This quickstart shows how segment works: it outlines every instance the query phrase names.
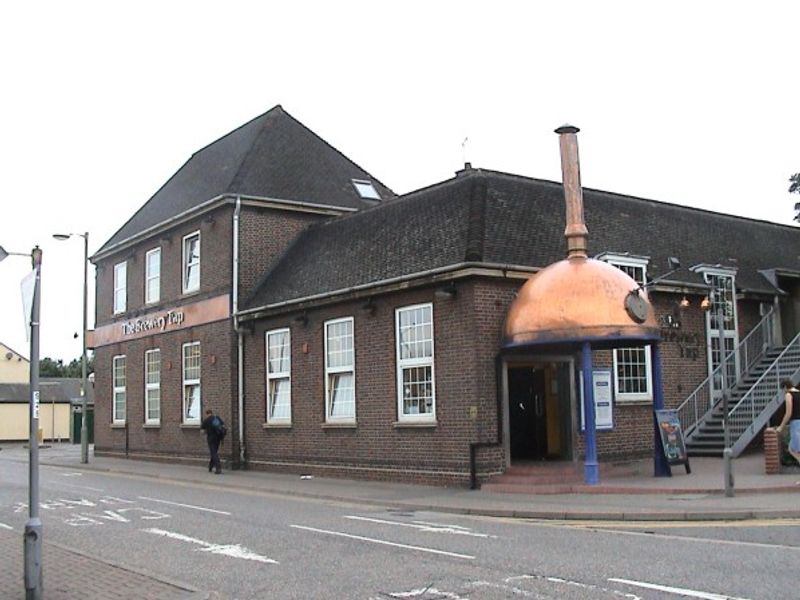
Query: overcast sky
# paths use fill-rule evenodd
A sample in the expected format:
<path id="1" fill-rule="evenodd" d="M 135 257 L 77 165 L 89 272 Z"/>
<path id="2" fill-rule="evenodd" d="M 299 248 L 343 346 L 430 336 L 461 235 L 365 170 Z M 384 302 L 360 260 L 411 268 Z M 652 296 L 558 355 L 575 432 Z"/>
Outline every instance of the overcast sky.
<path id="1" fill-rule="evenodd" d="M 789 175 L 800 170 L 798 2 L 449 2 L 211 2 L 197 1 L 85 2 L 65 2 L 12 2 L 0 9 L 0 44 L 3 92 L 0 96 L 0 175 L 3 191 L 0 243 L 7 251 L 28 252 L 36 243 L 43 248 L 41 355 L 68 360 L 79 356 L 82 300 L 82 239 L 59 242 L 50 237 L 55 232 L 90 232 L 90 254 L 95 251 L 197 150 L 277 104 L 399 194 L 449 178 L 467 160 L 480 167 L 557 181 L 561 180 L 556 127 L 567 122 L 578 126 L 583 186 L 791 225 L 796 197 L 787 193 Z M 30 268 L 26 259 L 10 257 L 0 264 L 0 340 L 27 356 L 19 282 Z M 90 300 L 90 328 L 95 304 Z"/>

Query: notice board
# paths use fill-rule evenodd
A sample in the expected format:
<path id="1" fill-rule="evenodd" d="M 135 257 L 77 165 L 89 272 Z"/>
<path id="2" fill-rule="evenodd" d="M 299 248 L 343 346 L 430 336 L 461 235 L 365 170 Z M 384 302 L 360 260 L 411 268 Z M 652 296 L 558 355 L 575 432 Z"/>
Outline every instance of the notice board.
<path id="1" fill-rule="evenodd" d="M 690 471 L 689 462 L 682 430 L 678 415 L 676 410 L 655 410 L 655 416 L 664 454 L 669 465 L 676 465 L 683 464 L 686 468 L 688 474 Z"/>

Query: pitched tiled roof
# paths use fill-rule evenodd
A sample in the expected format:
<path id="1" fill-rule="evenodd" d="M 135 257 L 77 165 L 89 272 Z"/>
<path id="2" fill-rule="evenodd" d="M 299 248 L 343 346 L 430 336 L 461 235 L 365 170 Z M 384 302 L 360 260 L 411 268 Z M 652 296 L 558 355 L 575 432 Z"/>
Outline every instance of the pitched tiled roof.
<path id="1" fill-rule="evenodd" d="M 47 403 L 54 402 L 58 403 L 69 402 L 74 399 L 79 399 L 82 380 L 73 378 L 41 378 L 39 384 L 41 403 Z M 29 402 L 29 383 L 1 383 L 0 388 L 0 403 L 14 403 Z M 94 403 L 94 389 L 90 383 L 87 388 L 87 402 Z"/>
<path id="2" fill-rule="evenodd" d="M 333 207 L 359 209 L 371 205 L 361 198 L 352 183 L 352 179 L 370 180 L 383 200 L 394 198 L 394 193 L 364 170 L 291 116 L 279 105 L 195 153 L 100 249 L 100 253 L 148 229 L 221 195 L 239 195 L 310 203 Z"/>
<path id="3" fill-rule="evenodd" d="M 455 178 L 401 197 L 390 203 L 315 225 L 303 232 L 243 306 L 247 310 L 409 275 L 464 262 L 478 262 L 542 268 L 566 256 L 564 195 L 561 184 L 484 170 L 468 170 Z M 685 267 L 701 263 L 738 267 L 737 288 L 772 294 L 776 290 L 758 270 L 778 268 L 800 271 L 800 232 L 797 228 L 600 191 L 584 189 L 585 217 L 589 233 L 589 255 L 607 252 L 651 257 L 648 273 L 651 278 L 667 271 L 667 257 L 678 256 Z M 702 279 L 684 267 L 667 280 L 698 284 Z"/>

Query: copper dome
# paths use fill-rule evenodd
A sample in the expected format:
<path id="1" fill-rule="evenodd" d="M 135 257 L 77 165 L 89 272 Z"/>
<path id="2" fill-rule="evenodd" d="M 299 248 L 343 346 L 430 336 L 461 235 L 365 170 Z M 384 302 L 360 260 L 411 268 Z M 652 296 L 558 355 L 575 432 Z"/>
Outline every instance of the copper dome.
<path id="1" fill-rule="evenodd" d="M 605 262 L 580 256 L 575 256 L 553 264 L 534 275 L 524 284 L 508 312 L 504 333 L 504 347 L 538 344 L 552 344 L 587 341 L 613 347 L 627 341 L 632 342 L 655 341 L 659 337 L 657 324 L 649 301 L 644 291 L 638 290 L 638 284 L 623 271 Z"/>

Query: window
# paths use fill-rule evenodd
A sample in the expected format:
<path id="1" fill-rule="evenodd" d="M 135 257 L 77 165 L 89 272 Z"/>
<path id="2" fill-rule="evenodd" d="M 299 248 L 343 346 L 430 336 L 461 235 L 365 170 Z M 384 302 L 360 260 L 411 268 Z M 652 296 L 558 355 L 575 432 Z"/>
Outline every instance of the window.
<path id="1" fill-rule="evenodd" d="M 362 199 L 369 200 L 375 200 L 380 201 L 381 199 L 380 195 L 369 180 L 352 179 L 352 182 L 356 190 Z"/>
<path id="2" fill-rule="evenodd" d="M 354 349 L 353 317 L 326 321 L 325 329 L 326 422 L 355 421 Z"/>
<path id="3" fill-rule="evenodd" d="M 723 384 L 722 373 L 719 367 L 721 359 L 720 345 L 724 351 L 725 371 L 725 387 L 731 388 L 737 382 L 740 368 L 739 352 L 735 351 L 739 344 L 737 322 L 737 308 L 735 298 L 735 269 L 707 268 L 702 264 L 698 269 L 711 289 L 712 307 L 706 314 L 706 327 L 708 339 L 708 371 L 713 374 L 712 381 L 713 392 L 712 399 L 720 397 Z M 721 345 L 720 338 L 724 340 Z"/>
<path id="4" fill-rule="evenodd" d="M 199 424 L 201 412 L 201 385 L 200 381 L 201 373 L 201 361 L 200 342 L 192 342 L 183 345 L 183 424 Z"/>
<path id="5" fill-rule="evenodd" d="M 423 304 L 396 309 L 397 386 L 398 390 L 398 421 L 433 421 L 435 417 L 434 354 L 432 304 Z"/>
<path id="6" fill-rule="evenodd" d="M 145 424 L 160 424 L 160 371 L 161 367 L 160 358 L 160 349 L 145 351 Z"/>
<path id="7" fill-rule="evenodd" d="M 641 347 L 627 347 L 615 349 L 613 354 L 614 374 L 614 382 L 617 402 L 633 401 L 652 401 L 651 350 L 650 345 Z M 614 256 L 606 256 L 606 261 L 626 273 L 639 285 L 645 285 L 648 259 L 643 257 L 636 257 L 628 255 Z"/>
<path id="8" fill-rule="evenodd" d="M 289 423 L 291 419 L 291 355 L 290 332 L 288 328 L 266 332 L 267 359 L 267 409 L 266 422 L 271 423 Z"/>
<path id="9" fill-rule="evenodd" d="M 113 308 L 113 313 L 117 314 L 125 312 L 126 308 L 126 262 L 122 262 L 114 266 L 113 285 L 114 289 Z"/>
<path id="10" fill-rule="evenodd" d="M 160 279 L 161 251 L 159 247 L 146 252 L 145 267 L 145 303 L 149 304 L 158 302 L 160 298 Z"/>
<path id="11" fill-rule="evenodd" d="M 113 395 L 112 418 L 113 424 L 124 424 L 126 421 L 126 355 L 119 355 L 112 358 L 112 375 Z"/>
<path id="12" fill-rule="evenodd" d="M 182 287 L 183 293 L 193 292 L 199 290 L 200 284 L 200 231 L 183 237 L 183 264 Z"/>

